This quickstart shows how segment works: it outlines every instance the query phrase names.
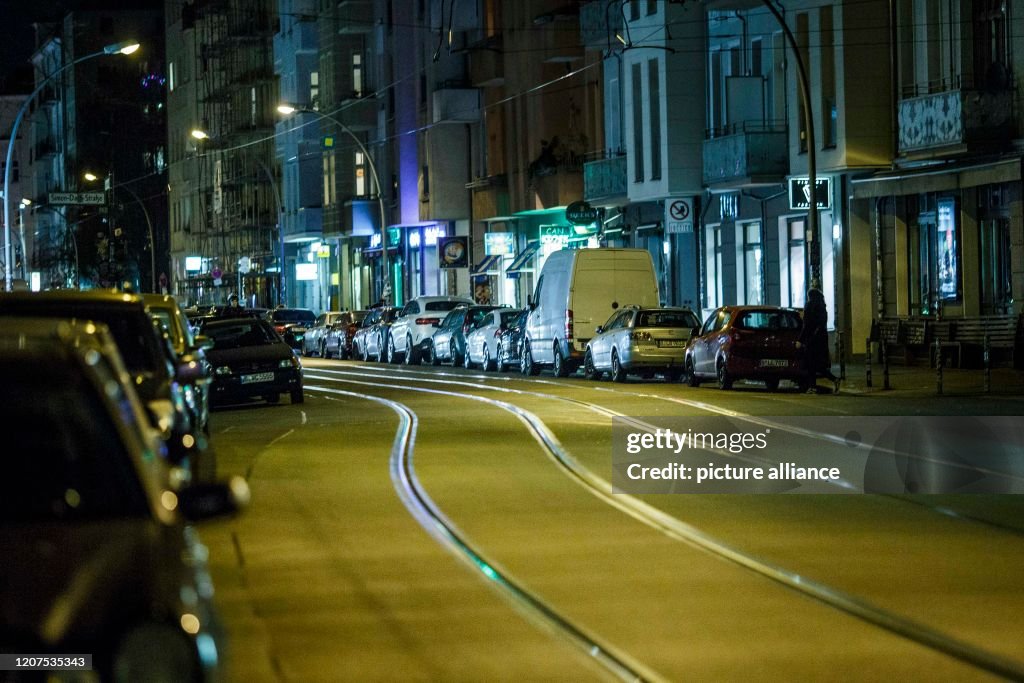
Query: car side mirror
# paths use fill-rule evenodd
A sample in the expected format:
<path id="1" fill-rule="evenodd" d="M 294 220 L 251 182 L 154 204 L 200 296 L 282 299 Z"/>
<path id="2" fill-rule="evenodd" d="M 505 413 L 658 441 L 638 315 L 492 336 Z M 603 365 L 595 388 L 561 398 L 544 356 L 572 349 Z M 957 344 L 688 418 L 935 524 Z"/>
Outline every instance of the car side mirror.
<path id="1" fill-rule="evenodd" d="M 690 336 L 693 337 L 699 336 L 700 332 L 700 328 L 698 327 L 692 327 L 690 331 Z"/>
<path id="2" fill-rule="evenodd" d="M 176 381 L 183 384 L 195 384 L 209 377 L 207 366 L 199 361 L 194 355 L 187 355 L 181 358 L 181 362 L 177 366 L 175 374 Z"/>
<path id="3" fill-rule="evenodd" d="M 603 326 L 599 325 L 600 326 L 597 326 L 595 330 L 595 334 L 601 334 L 604 330 Z"/>
<path id="4" fill-rule="evenodd" d="M 185 487 L 178 492 L 179 509 L 184 518 L 189 521 L 199 521 L 236 514 L 247 506 L 251 497 L 249 486 L 241 476 L 235 476 L 226 481 L 207 483 L 194 483 Z"/>

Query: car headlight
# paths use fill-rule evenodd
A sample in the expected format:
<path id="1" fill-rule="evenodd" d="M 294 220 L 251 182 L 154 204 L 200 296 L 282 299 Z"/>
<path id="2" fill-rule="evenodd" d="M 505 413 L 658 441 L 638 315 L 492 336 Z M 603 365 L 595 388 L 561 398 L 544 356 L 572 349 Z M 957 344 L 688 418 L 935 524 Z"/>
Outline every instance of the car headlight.
<path id="1" fill-rule="evenodd" d="M 120 681 L 189 681 L 198 679 L 199 660 L 191 639 L 183 627 L 168 624 L 146 623 L 132 629 L 122 639 L 118 646 L 113 665 L 114 679 Z"/>
<path id="2" fill-rule="evenodd" d="M 232 373 L 230 366 L 218 366 L 215 370 L 215 375 L 228 375 Z"/>
<path id="3" fill-rule="evenodd" d="M 294 357 L 286 359 L 282 359 L 279 363 L 279 368 L 289 368 L 298 367 L 298 360 Z"/>

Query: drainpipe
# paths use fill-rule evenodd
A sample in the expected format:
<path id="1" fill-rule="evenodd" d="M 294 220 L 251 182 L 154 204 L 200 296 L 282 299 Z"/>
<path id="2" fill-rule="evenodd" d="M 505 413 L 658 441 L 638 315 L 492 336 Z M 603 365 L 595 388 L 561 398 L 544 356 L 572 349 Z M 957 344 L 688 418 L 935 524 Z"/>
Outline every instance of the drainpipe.
<path id="1" fill-rule="evenodd" d="M 874 230 L 876 279 L 875 283 L 876 291 L 876 310 L 877 318 L 880 319 L 884 316 L 884 306 L 885 300 L 883 286 L 883 271 L 882 234 L 883 228 L 882 211 L 883 205 L 888 197 L 878 197 L 875 201 L 875 223 Z"/>

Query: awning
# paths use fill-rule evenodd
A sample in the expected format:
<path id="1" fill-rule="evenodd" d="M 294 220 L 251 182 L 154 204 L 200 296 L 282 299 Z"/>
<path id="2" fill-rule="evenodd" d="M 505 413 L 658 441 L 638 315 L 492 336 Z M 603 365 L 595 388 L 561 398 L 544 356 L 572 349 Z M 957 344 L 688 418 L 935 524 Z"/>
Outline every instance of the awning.
<path id="1" fill-rule="evenodd" d="M 882 196 L 918 194 L 949 191 L 962 188 L 1019 181 L 1021 177 L 1021 161 L 1018 157 L 986 163 L 939 164 L 919 169 L 907 169 L 895 172 L 887 172 L 851 181 L 852 194 L 855 199 L 873 198 Z"/>
<path id="2" fill-rule="evenodd" d="M 497 272 L 499 264 L 502 258 L 502 255 L 492 255 L 486 257 L 471 268 L 470 273 L 471 276 L 475 276 L 484 275 Z"/>
<path id="3" fill-rule="evenodd" d="M 540 248 L 540 244 L 539 240 L 533 240 L 528 242 L 526 247 L 518 254 L 510 265 L 506 270 L 506 276 L 518 276 L 520 272 L 526 269 L 526 265 L 537 252 Z"/>

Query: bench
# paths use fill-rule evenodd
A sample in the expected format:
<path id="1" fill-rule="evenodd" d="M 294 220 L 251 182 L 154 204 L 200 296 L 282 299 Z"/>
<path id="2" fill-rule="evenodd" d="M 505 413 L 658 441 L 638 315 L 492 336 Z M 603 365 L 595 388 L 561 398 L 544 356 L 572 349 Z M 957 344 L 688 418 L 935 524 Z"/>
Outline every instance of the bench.
<path id="1" fill-rule="evenodd" d="M 919 355 L 928 353 L 928 321 L 923 319 L 882 318 L 876 322 L 876 332 L 872 337 L 879 343 L 880 353 L 883 348 L 890 362 L 899 357 L 906 366 L 912 364 Z"/>
<path id="2" fill-rule="evenodd" d="M 965 362 L 971 367 L 981 367 L 984 363 L 984 347 L 987 339 L 990 355 L 990 362 L 993 366 L 1002 360 L 1008 360 L 1011 365 L 1016 367 L 1019 361 L 1017 350 L 1020 339 L 1020 315 L 992 315 L 986 316 L 962 318 L 952 320 L 952 340 L 958 347 L 958 366 L 962 366 Z"/>

